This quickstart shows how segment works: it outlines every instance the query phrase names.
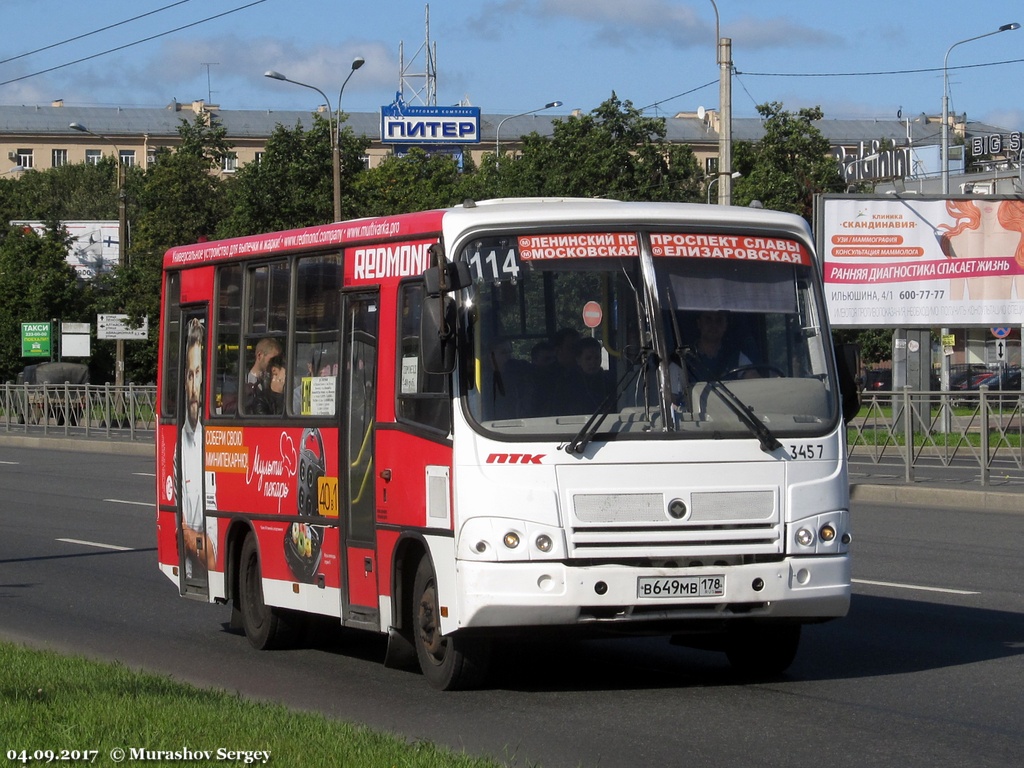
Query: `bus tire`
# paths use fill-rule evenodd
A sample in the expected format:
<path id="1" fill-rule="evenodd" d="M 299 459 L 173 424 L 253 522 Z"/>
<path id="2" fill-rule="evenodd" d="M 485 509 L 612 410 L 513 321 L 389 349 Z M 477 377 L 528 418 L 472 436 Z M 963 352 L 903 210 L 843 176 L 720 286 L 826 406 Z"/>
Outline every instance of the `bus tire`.
<path id="1" fill-rule="evenodd" d="M 772 678 L 782 674 L 794 661 L 799 645 L 802 625 L 794 623 L 787 624 L 745 624 L 728 632 L 725 643 L 726 655 L 733 669 L 744 677 L 759 678 Z"/>
<path id="2" fill-rule="evenodd" d="M 249 534 L 246 538 L 242 547 L 239 565 L 238 600 L 238 611 L 242 627 L 250 644 L 258 650 L 267 650 L 285 647 L 294 642 L 297 621 L 284 610 L 267 606 L 264 600 L 258 549 L 255 535 Z"/>
<path id="3" fill-rule="evenodd" d="M 485 680 L 490 654 L 490 643 L 487 639 L 441 634 L 439 608 L 436 577 L 428 557 L 423 557 L 418 564 L 414 581 L 413 602 L 413 632 L 415 649 L 422 673 L 432 687 L 441 690 L 464 690 L 478 687 Z"/>

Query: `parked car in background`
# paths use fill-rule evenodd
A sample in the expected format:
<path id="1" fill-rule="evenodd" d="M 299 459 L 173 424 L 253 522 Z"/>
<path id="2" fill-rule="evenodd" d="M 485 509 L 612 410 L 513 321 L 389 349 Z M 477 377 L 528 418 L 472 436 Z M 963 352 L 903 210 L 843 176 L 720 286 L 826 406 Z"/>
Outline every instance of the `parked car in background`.
<path id="1" fill-rule="evenodd" d="M 891 369 L 876 369 L 874 370 L 866 370 L 865 375 L 864 390 L 867 392 L 892 391 L 892 373 Z"/>

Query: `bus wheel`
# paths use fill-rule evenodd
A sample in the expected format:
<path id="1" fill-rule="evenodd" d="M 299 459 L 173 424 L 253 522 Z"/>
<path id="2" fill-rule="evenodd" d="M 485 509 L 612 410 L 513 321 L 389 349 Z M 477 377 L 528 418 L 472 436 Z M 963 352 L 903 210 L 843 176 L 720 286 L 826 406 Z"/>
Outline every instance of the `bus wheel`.
<path id="1" fill-rule="evenodd" d="M 436 578 L 428 557 L 424 557 L 418 565 L 414 583 L 413 625 L 415 647 L 420 667 L 431 686 L 440 690 L 456 690 L 474 688 L 483 682 L 490 654 L 490 643 L 484 639 L 441 635 Z"/>
<path id="2" fill-rule="evenodd" d="M 801 624 L 789 624 L 745 625 L 728 632 L 725 647 L 727 657 L 734 670 L 745 676 L 759 678 L 768 678 L 780 675 L 792 664 L 798 649 L 801 632 Z"/>
<path id="3" fill-rule="evenodd" d="M 260 650 L 279 648 L 288 645 L 294 637 L 296 627 L 294 619 L 283 610 L 269 607 L 264 602 L 258 550 L 255 536 L 251 534 L 246 537 L 242 548 L 239 567 L 238 608 L 242 626 L 248 640 L 253 647 Z"/>

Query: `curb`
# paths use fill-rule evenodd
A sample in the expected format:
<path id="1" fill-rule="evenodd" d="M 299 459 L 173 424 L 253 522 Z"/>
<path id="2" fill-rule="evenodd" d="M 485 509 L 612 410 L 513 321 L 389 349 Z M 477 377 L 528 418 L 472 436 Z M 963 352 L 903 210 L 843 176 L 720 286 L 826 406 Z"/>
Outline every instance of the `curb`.
<path id="1" fill-rule="evenodd" d="M 865 484 L 857 483 L 850 486 L 851 501 L 886 504 L 905 504 L 918 506 L 962 509 L 974 511 L 1014 512 L 1024 513 L 1024 494 L 984 490 L 951 489 L 946 487 L 884 484 Z"/>
<path id="2" fill-rule="evenodd" d="M 850 499 L 857 502 L 885 504 L 905 504 L 917 506 L 1024 513 L 1024 493 L 1011 493 L 980 489 L 970 490 L 931 486 L 890 484 L 850 483 Z M 139 441 L 114 440 L 103 438 L 91 438 L 0 434 L 0 445 L 5 446 L 126 456 L 155 457 L 155 445 L 153 440 Z"/>
<path id="3" fill-rule="evenodd" d="M 114 440 L 103 438 L 89 438 L 17 435 L 0 435 L 0 445 L 4 446 L 62 451 L 70 451 L 127 456 L 155 457 L 155 443 L 153 439 L 141 441 Z"/>

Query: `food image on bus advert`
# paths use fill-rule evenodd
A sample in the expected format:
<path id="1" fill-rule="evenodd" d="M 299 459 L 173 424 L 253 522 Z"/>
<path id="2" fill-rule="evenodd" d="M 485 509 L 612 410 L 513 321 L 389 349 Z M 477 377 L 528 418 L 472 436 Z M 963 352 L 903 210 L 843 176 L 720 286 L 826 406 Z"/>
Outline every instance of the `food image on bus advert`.
<path id="1" fill-rule="evenodd" d="M 296 480 L 296 492 L 297 512 L 300 517 L 320 518 L 317 496 L 319 480 L 327 474 L 323 438 L 318 428 L 305 429 L 302 435 Z M 323 540 L 323 527 L 307 522 L 296 521 L 285 530 L 284 547 L 286 560 L 293 573 L 299 580 L 311 582 L 320 565 Z"/>

